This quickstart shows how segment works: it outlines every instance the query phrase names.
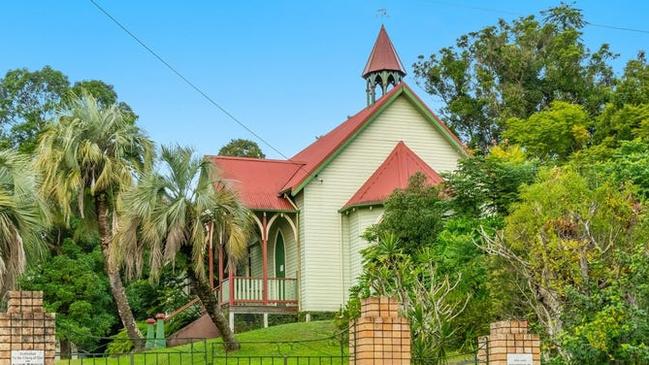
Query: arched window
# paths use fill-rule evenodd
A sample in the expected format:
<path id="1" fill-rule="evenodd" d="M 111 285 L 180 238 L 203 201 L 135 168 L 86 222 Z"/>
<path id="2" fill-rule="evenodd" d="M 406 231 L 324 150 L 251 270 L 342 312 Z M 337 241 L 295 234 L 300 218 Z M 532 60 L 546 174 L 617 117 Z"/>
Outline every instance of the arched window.
<path id="1" fill-rule="evenodd" d="M 284 278 L 286 275 L 285 252 L 284 240 L 281 231 L 278 231 L 275 242 L 275 277 L 280 278 Z"/>

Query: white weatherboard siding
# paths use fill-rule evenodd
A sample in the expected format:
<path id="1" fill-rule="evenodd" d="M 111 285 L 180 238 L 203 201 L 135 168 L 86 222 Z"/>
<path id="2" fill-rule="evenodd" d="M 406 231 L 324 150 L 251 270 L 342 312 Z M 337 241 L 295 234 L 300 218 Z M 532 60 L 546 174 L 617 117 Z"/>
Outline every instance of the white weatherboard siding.
<path id="1" fill-rule="evenodd" d="M 360 208 L 350 213 L 350 234 L 349 238 L 350 242 L 349 248 L 350 276 L 349 280 L 351 286 L 355 285 L 359 276 L 362 272 L 362 256 L 360 252 L 367 247 L 369 243 L 361 237 L 367 228 L 374 224 L 378 223 L 383 213 L 383 207 L 375 207 L 373 208 Z"/>
<path id="2" fill-rule="evenodd" d="M 341 232 L 341 243 L 343 271 L 343 292 L 348 293 L 350 286 L 351 282 L 350 277 L 351 276 L 350 267 L 350 220 L 348 214 L 344 214 L 340 216 L 342 225 Z"/>
<path id="3" fill-rule="evenodd" d="M 250 265 L 251 263 L 250 272 L 251 277 L 262 277 L 263 270 L 262 269 L 262 262 L 261 245 L 262 244 L 258 243 L 250 248 Z"/>
<path id="4" fill-rule="evenodd" d="M 438 172 L 455 170 L 460 155 L 426 118 L 414 108 L 405 96 L 401 96 L 390 105 L 366 128 L 314 179 L 303 190 L 301 233 L 303 235 L 302 311 L 336 311 L 343 303 L 346 296 L 345 289 L 341 220 L 339 210 L 386 158 L 398 142 L 402 140 L 427 163 Z"/>

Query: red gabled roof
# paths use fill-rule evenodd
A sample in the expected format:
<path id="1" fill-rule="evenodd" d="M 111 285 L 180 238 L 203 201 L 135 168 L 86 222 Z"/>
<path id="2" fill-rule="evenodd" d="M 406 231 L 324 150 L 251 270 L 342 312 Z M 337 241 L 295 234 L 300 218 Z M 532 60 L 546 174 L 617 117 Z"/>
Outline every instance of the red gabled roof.
<path id="1" fill-rule="evenodd" d="M 409 97 L 411 102 L 419 106 L 422 111 L 432 117 L 431 122 L 437 126 L 458 149 L 466 153 L 461 142 L 448 128 L 418 97 L 405 83 L 401 82 L 374 103 L 348 119 L 288 160 L 271 160 L 248 158 L 213 156 L 209 157 L 220 170 L 222 175 L 238 192 L 245 205 L 251 209 L 257 210 L 294 211 L 294 206 L 281 195 L 285 192 L 296 194 L 307 180 L 316 173 L 349 141 L 388 103 L 403 94 Z"/>
<path id="2" fill-rule="evenodd" d="M 400 72 L 404 75 L 406 74 L 405 69 L 383 25 L 380 30 L 380 31 L 362 74 L 363 77 L 372 72 L 387 70 L 390 71 L 396 71 Z"/>
<path id="3" fill-rule="evenodd" d="M 402 141 L 400 141 L 389 155 L 370 177 L 350 199 L 341 210 L 344 210 L 356 206 L 362 206 L 382 203 L 391 193 L 397 189 L 404 189 L 408 186 L 409 178 L 416 173 L 420 172 L 424 174 L 428 183 L 434 185 L 442 182 L 441 176 L 427 164 Z"/>
<path id="4" fill-rule="evenodd" d="M 295 211 L 293 205 L 285 198 L 279 194 L 285 182 L 289 180 L 303 165 L 302 163 L 291 161 L 237 157 L 209 156 L 211 160 L 218 169 L 224 181 L 237 191 L 245 206 L 254 210 L 287 211 Z"/>
<path id="5" fill-rule="evenodd" d="M 367 107 L 349 118 L 344 122 L 326 134 L 320 137 L 313 143 L 292 157 L 291 160 L 300 161 L 304 162 L 304 166 L 285 185 L 283 190 L 294 189 L 310 176 L 313 171 L 331 155 L 367 121 L 390 97 L 406 86 L 405 83 L 401 83 L 392 89 L 373 104 Z"/>
<path id="6" fill-rule="evenodd" d="M 406 91 L 433 116 L 434 122 L 438 125 L 456 142 L 460 149 L 465 149 L 462 143 L 458 138 L 425 104 L 409 87 L 405 82 L 401 82 L 376 101 L 375 103 L 367 107 L 338 126 L 292 157 L 291 160 L 296 161 L 300 161 L 304 163 L 303 167 L 283 186 L 282 191 L 289 190 L 294 190 L 310 176 L 331 156 L 348 140 L 359 130 L 363 127 L 370 118 L 396 94 L 402 93 Z"/>

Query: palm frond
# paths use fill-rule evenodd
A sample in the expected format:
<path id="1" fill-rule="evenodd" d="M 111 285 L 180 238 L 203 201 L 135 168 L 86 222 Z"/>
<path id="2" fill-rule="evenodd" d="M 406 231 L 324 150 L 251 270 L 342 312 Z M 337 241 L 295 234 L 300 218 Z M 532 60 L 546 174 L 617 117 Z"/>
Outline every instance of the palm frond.
<path id="1" fill-rule="evenodd" d="M 38 257 L 44 252 L 44 243 L 45 231 L 51 221 L 51 216 L 45 202 L 37 193 L 40 180 L 28 158 L 13 151 L 5 150 L 0 152 L 0 293 L 13 288 L 18 277 L 24 270 L 28 257 Z"/>
<path id="2" fill-rule="evenodd" d="M 196 157 L 193 149 L 179 146 L 162 146 L 157 170 L 151 169 L 139 179 L 139 183 L 123 195 L 123 206 L 121 219 L 128 222 L 138 222 L 137 236 L 139 240 L 133 238 L 125 233 L 118 235 L 129 245 L 143 244 L 146 248 L 138 253 L 149 252 L 150 258 L 151 277 L 155 279 L 164 264 L 173 263 L 177 254 L 181 251 L 183 246 L 190 246 L 191 258 L 194 271 L 201 279 L 205 277 L 205 255 L 207 247 L 208 223 L 227 231 L 227 251 L 230 257 L 229 262 L 233 263 L 245 256 L 251 225 L 251 213 L 243 206 L 234 192 L 226 189 L 219 183 L 217 174 L 209 162 Z M 142 265 L 141 257 L 137 257 L 122 255 L 124 265 L 134 273 L 133 265 Z M 134 253 L 136 249 L 124 249 L 130 253 Z M 127 225 L 123 229 L 131 229 Z"/>

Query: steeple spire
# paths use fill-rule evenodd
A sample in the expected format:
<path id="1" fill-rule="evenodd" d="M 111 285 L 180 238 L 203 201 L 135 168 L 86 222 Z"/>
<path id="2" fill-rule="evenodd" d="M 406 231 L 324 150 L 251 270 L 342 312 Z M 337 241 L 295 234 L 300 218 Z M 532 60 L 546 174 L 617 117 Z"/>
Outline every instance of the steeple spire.
<path id="1" fill-rule="evenodd" d="M 375 89 L 377 85 L 381 86 L 382 95 L 386 93 L 389 85 L 394 86 L 399 83 L 406 74 L 405 69 L 383 25 L 382 25 L 375 43 L 362 74 L 362 76 L 367 82 L 367 101 L 369 105 L 374 103 L 376 99 Z"/>

